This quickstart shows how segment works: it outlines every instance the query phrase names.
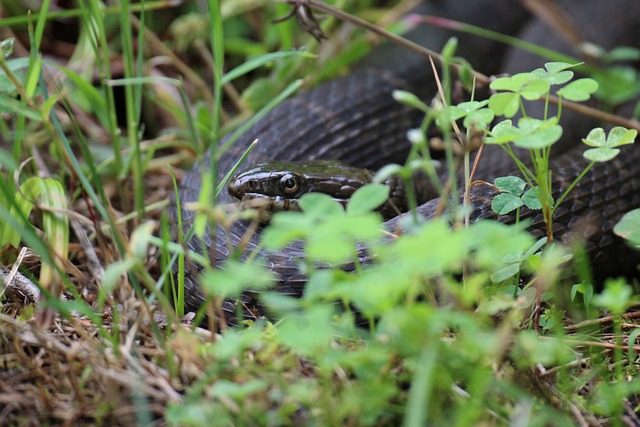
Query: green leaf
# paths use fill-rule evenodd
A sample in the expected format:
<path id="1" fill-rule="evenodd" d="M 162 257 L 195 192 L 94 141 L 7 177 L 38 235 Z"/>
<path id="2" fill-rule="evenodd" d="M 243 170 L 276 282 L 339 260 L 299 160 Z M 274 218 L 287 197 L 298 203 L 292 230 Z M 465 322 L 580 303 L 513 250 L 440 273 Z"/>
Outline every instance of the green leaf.
<path id="1" fill-rule="evenodd" d="M 404 105 L 414 108 L 418 109 L 426 113 L 431 109 L 415 95 L 413 93 L 401 90 L 394 90 L 392 93 L 393 98 L 398 102 Z"/>
<path id="2" fill-rule="evenodd" d="M 546 78 L 540 78 L 532 73 L 519 73 L 513 76 L 498 78 L 491 83 L 490 87 L 494 90 L 502 90 L 512 92 L 511 97 L 507 97 L 505 93 L 494 94 L 490 99 L 489 106 L 497 115 L 504 115 L 511 118 L 517 111 L 520 96 L 528 100 L 536 100 L 549 92 L 550 85 Z M 517 100 L 514 99 L 514 95 Z"/>
<path id="3" fill-rule="evenodd" d="M 94 112 L 99 116 L 103 123 L 107 123 L 107 102 L 103 93 L 93 85 L 92 86 L 91 81 L 81 76 L 68 68 L 62 66 L 58 66 L 59 69 L 64 72 L 69 79 L 74 83 L 78 90 L 88 101 L 88 105 L 91 109 L 90 111 Z"/>
<path id="4" fill-rule="evenodd" d="M 620 149 L 606 148 L 594 148 L 586 150 L 582 155 L 587 159 L 594 162 L 606 162 L 611 160 L 617 156 L 620 152 Z"/>
<path id="5" fill-rule="evenodd" d="M 23 78 L 26 70 L 29 66 L 31 60 L 27 57 L 22 57 L 20 58 L 14 58 L 7 61 L 6 60 L 6 64 L 11 71 L 19 78 Z M 12 81 L 7 76 L 4 70 L 0 69 L 0 93 L 7 95 L 13 96 L 18 93 L 16 88 Z"/>
<path id="6" fill-rule="evenodd" d="M 613 230 L 615 234 L 623 238 L 628 241 L 636 247 L 640 249 L 640 209 L 635 209 L 625 214 L 615 226 Z"/>
<path id="7" fill-rule="evenodd" d="M 627 129 L 623 127 L 618 126 L 613 128 L 609 133 L 607 140 L 607 146 L 613 147 L 617 147 L 623 145 L 635 143 L 634 142 L 638 132 L 634 129 Z"/>
<path id="8" fill-rule="evenodd" d="M 564 84 L 568 82 L 573 78 L 574 74 L 572 71 L 565 71 L 549 76 L 548 82 L 552 85 L 559 85 Z"/>
<path id="9" fill-rule="evenodd" d="M 398 176 L 402 173 L 403 166 L 396 164 L 388 164 L 379 169 L 374 176 L 373 180 L 378 183 L 382 182 L 389 178 L 393 176 Z"/>
<path id="10" fill-rule="evenodd" d="M 595 80 L 588 78 L 583 78 L 572 82 L 556 92 L 565 99 L 576 102 L 581 102 L 590 99 L 591 95 L 598 90 L 598 84 Z"/>
<path id="11" fill-rule="evenodd" d="M 272 286 L 274 282 L 273 274 L 262 266 L 255 263 L 242 262 L 237 260 L 229 259 L 224 263 L 224 269 L 207 269 L 201 277 L 200 284 L 205 294 L 210 297 L 217 296 L 236 298 L 240 297 L 243 291 L 250 289 L 255 291 L 268 288 Z"/>
<path id="12" fill-rule="evenodd" d="M 469 233 L 465 239 L 472 239 L 476 253 L 476 262 L 481 266 L 485 266 L 493 270 L 504 266 L 506 257 L 511 256 L 515 253 L 524 253 L 535 242 L 529 233 L 521 232 L 515 232 L 514 226 L 507 226 L 497 221 L 480 221 L 470 226 Z"/>
<path id="13" fill-rule="evenodd" d="M 551 85 L 558 85 L 566 83 L 572 79 L 575 73 L 566 70 L 580 64 L 571 64 L 564 62 L 550 62 L 545 64 L 545 69 L 539 68 L 532 71 L 531 74 L 537 78 L 545 80 Z"/>
<path id="14" fill-rule="evenodd" d="M 475 86 L 475 71 L 469 62 L 463 58 L 457 57 L 456 59 L 459 64 L 461 68 L 458 73 L 458 76 L 465 89 L 467 89 L 470 93 Z"/>
<path id="15" fill-rule="evenodd" d="M 321 306 L 314 306 L 309 309 L 303 314 L 298 314 L 290 315 L 283 319 L 277 330 L 277 336 L 283 343 L 290 347 L 296 352 L 301 355 L 318 357 L 319 355 L 328 351 L 331 347 L 331 342 L 334 336 L 334 332 L 332 328 L 330 320 L 334 309 L 330 306 L 323 305 Z"/>
<path id="16" fill-rule="evenodd" d="M 540 200 L 540 190 L 538 186 L 528 189 L 521 198 L 524 203 L 529 209 L 533 210 L 537 210 L 542 209 L 542 204 Z"/>
<path id="17" fill-rule="evenodd" d="M 348 261 L 355 253 L 357 241 L 370 241 L 380 237 L 380 230 L 381 219 L 379 215 L 374 213 L 336 217 L 331 217 L 315 226 L 309 233 L 307 238 L 306 251 L 310 258 L 325 262 L 336 263 Z"/>
<path id="18" fill-rule="evenodd" d="M 18 208 L 28 218 L 34 206 L 32 201 L 37 201 L 40 206 L 52 209 L 43 211 L 45 237 L 54 248 L 58 248 L 57 255 L 66 258 L 68 246 L 68 216 L 62 213 L 67 209 L 66 193 L 61 183 L 52 178 L 29 177 L 20 187 L 20 192 L 16 193 L 15 201 L 17 206 L 11 206 L 11 216 L 15 218 L 21 218 L 17 210 Z M 20 236 L 15 229 L 7 227 L 2 237 L 1 244 L 8 243 L 15 247 L 19 246 Z"/>
<path id="19" fill-rule="evenodd" d="M 368 184 L 355 191 L 348 202 L 346 211 L 348 215 L 358 215 L 373 211 L 384 203 L 389 197 L 390 190 L 388 186 L 381 184 Z"/>
<path id="20" fill-rule="evenodd" d="M 494 112 L 488 108 L 483 108 L 478 110 L 471 112 L 465 118 L 463 122 L 464 126 L 468 129 L 472 127 L 475 123 L 477 125 L 476 128 L 484 129 L 494 120 L 495 116 Z"/>
<path id="21" fill-rule="evenodd" d="M 617 279 L 608 279 L 605 283 L 605 289 L 593 298 L 594 305 L 610 311 L 615 315 L 619 315 L 625 312 L 631 301 L 630 301 L 633 294 L 633 290 L 622 277 Z"/>
<path id="22" fill-rule="evenodd" d="M 139 260 L 144 261 L 148 255 L 148 250 L 155 226 L 154 222 L 150 221 L 146 221 L 141 224 L 132 232 L 128 247 L 128 254 Z"/>
<path id="23" fill-rule="evenodd" d="M 506 214 L 524 205 L 531 209 L 541 209 L 541 204 L 538 198 L 539 188 L 535 187 L 529 190 L 523 195 L 524 190 L 526 186 L 526 182 L 520 178 L 514 176 L 496 178 L 494 184 L 503 192 L 495 196 L 492 202 L 492 210 L 501 215 Z"/>
<path id="24" fill-rule="evenodd" d="M 562 132 L 562 128 L 558 125 L 555 117 L 545 120 L 540 120 L 527 117 L 524 117 L 519 120 L 518 124 L 520 131 L 520 136 L 514 139 L 514 144 L 520 147 L 528 149 L 536 149 L 548 147 L 560 139 Z"/>
<path id="25" fill-rule="evenodd" d="M 457 106 L 452 105 L 445 108 L 438 110 L 438 113 L 436 117 L 436 123 L 438 127 L 443 128 L 449 128 L 452 122 L 457 120 L 466 115 L 465 111 Z"/>
<path id="26" fill-rule="evenodd" d="M 605 136 L 605 131 L 601 128 L 595 128 L 590 131 L 587 137 L 582 140 L 587 145 L 595 148 L 584 151 L 584 157 L 592 161 L 599 162 L 605 162 L 611 160 L 619 154 L 620 150 L 614 147 L 633 143 L 637 135 L 637 131 L 633 129 L 629 130 L 623 127 L 615 127 L 610 131 L 608 136 Z"/>
<path id="27" fill-rule="evenodd" d="M 490 132 L 490 137 L 486 138 L 486 143 L 493 144 L 500 144 L 513 141 L 519 147 L 530 149 L 535 149 L 547 147 L 553 144 L 559 140 L 562 134 L 562 128 L 558 125 L 555 117 L 545 120 L 541 120 L 525 117 L 518 120 L 518 127 L 513 126 L 511 120 L 506 120 L 497 124 Z"/>
<path id="28" fill-rule="evenodd" d="M 530 134 L 519 137 L 513 141 L 516 146 L 527 149 L 539 149 L 551 146 L 561 138 L 563 130 L 560 125 L 555 124 L 550 126 L 541 126 Z"/>
<path id="29" fill-rule="evenodd" d="M 580 63 L 576 64 L 572 64 L 564 62 L 549 62 L 544 64 L 544 66 L 547 71 L 550 75 L 556 75 L 561 72 L 570 68 L 577 67 L 575 66 L 580 65 Z"/>
<path id="30" fill-rule="evenodd" d="M 586 138 L 583 138 L 582 141 L 587 145 L 593 147 L 601 147 L 606 146 L 606 135 L 603 128 L 598 127 L 591 130 Z"/>
<path id="31" fill-rule="evenodd" d="M 593 286 L 590 284 L 574 284 L 571 289 L 571 301 L 575 301 L 578 293 L 583 294 L 583 300 L 585 304 L 590 304 L 592 300 L 593 294 Z"/>
<path id="32" fill-rule="evenodd" d="M 637 70 L 632 67 L 626 66 L 613 66 L 596 73 L 592 77 L 599 83 L 598 97 L 604 102 L 615 105 L 634 99 L 640 92 L 640 81 Z"/>
<path id="33" fill-rule="evenodd" d="M 542 340 L 537 332 L 531 331 L 524 331 L 517 335 L 512 351 L 511 357 L 523 366 L 534 366 L 539 364 L 545 366 L 563 365 L 574 359 L 572 347 L 560 340 Z"/>
<path id="34" fill-rule="evenodd" d="M 458 45 L 458 41 L 456 37 L 452 37 L 447 40 L 447 41 L 442 49 L 441 53 L 446 62 L 448 63 L 454 55 Z"/>
<path id="35" fill-rule="evenodd" d="M 523 192 L 526 186 L 526 182 L 522 178 L 515 176 L 508 176 L 506 177 L 499 177 L 495 179 L 494 183 L 501 191 L 512 194 L 516 196 L 520 196 Z"/>
<path id="36" fill-rule="evenodd" d="M 13 220 L 26 227 L 33 227 L 29 224 L 23 224 L 23 219 L 28 218 L 34 207 L 34 202 L 46 209 L 42 209 L 42 221 L 44 232 L 44 238 L 49 246 L 49 253 L 53 254 L 54 264 L 68 258 L 69 240 L 69 220 L 66 214 L 67 208 L 67 197 L 62 183 L 52 178 L 43 178 L 31 176 L 20 187 L 20 192 L 16 193 L 14 203 L 9 214 Z M 7 243 L 17 248 L 23 236 L 20 234 L 21 230 L 10 226 L 3 219 L 0 223 L 0 247 Z M 56 274 L 54 265 L 49 262 L 43 262 L 40 272 L 40 280 L 43 285 L 50 286 Z"/>
<path id="37" fill-rule="evenodd" d="M 262 232 L 262 242 L 266 249 L 279 249 L 295 240 L 303 238 L 307 236 L 310 230 L 312 230 L 316 221 L 313 217 L 303 215 L 300 212 L 287 211 L 276 213 L 272 218 L 269 226 Z"/>
<path id="38" fill-rule="evenodd" d="M 228 328 L 221 339 L 217 340 L 211 351 L 214 356 L 224 361 L 229 361 L 234 358 L 240 357 L 245 350 L 255 346 L 260 342 L 261 334 L 260 330 L 253 328 L 246 329 L 232 328 Z"/>
<path id="39" fill-rule="evenodd" d="M 490 275 L 491 280 L 495 283 L 499 283 L 517 275 L 520 271 L 521 268 L 519 263 L 512 263 L 498 270 Z"/>
<path id="40" fill-rule="evenodd" d="M 483 101 L 473 101 L 463 102 L 454 106 L 449 106 L 441 110 L 440 111 L 436 119 L 436 123 L 440 126 L 448 126 L 451 122 L 459 119 L 465 116 L 464 124 L 466 127 L 470 127 L 472 122 L 477 122 L 483 129 L 490 122 L 493 120 L 494 114 L 490 109 L 482 109 L 489 103 L 488 99 Z"/>
<path id="41" fill-rule="evenodd" d="M 640 60 L 640 49 L 634 47 L 626 46 L 621 46 L 613 49 L 605 55 L 605 61 L 609 62 L 620 61 L 635 61 Z"/>
<path id="42" fill-rule="evenodd" d="M 257 379 L 252 379 L 245 382 L 237 382 L 225 380 L 217 380 L 210 389 L 210 393 L 214 396 L 222 396 L 228 399 L 230 398 L 238 401 L 242 401 L 251 397 L 251 395 L 265 390 L 269 387 L 269 383 L 265 380 Z"/>
<path id="43" fill-rule="evenodd" d="M 132 270 L 136 265 L 138 261 L 134 258 L 128 257 L 122 260 L 117 260 L 109 264 L 105 269 L 103 278 L 99 290 L 102 294 L 107 295 L 111 294 L 122 281 L 122 277 Z"/>
<path id="44" fill-rule="evenodd" d="M 488 100 L 485 100 L 481 101 L 471 101 L 463 102 L 458 104 L 457 107 L 468 113 L 479 110 L 480 109 L 488 104 Z"/>
<path id="45" fill-rule="evenodd" d="M 506 193 L 502 193 L 495 196 L 492 202 L 492 210 L 500 215 L 504 215 L 513 211 L 520 207 L 524 204 L 520 198 L 512 194 Z"/>
<path id="46" fill-rule="evenodd" d="M 546 245 L 547 241 L 547 237 L 542 237 L 530 246 L 520 259 L 525 260 L 537 253 Z M 537 188 L 539 187 L 534 187 Z"/>
<path id="47" fill-rule="evenodd" d="M 508 93 L 500 93 L 494 94 L 490 97 L 489 102 L 489 107 L 496 115 L 500 116 L 502 115 L 508 118 L 513 117 L 518 111 L 520 104 L 520 97 L 518 93 L 506 92 Z"/>
<path id="48" fill-rule="evenodd" d="M 299 205 L 304 212 L 316 218 L 323 218 L 333 216 L 344 216 L 344 210 L 342 205 L 327 195 L 322 193 L 307 193 L 300 198 Z"/>
<path id="49" fill-rule="evenodd" d="M 279 52 L 273 52 L 264 54 L 248 59 L 239 66 L 231 70 L 225 74 L 222 80 L 222 84 L 226 84 L 256 69 L 269 64 L 276 60 L 288 57 L 292 57 L 317 58 L 317 55 L 311 53 L 306 51 L 281 51 Z"/>
<path id="50" fill-rule="evenodd" d="M 536 78 L 530 74 L 532 73 L 519 73 L 509 77 L 503 77 L 496 79 L 490 84 L 490 88 L 494 90 L 502 90 L 506 91 L 517 92 L 526 84 L 530 81 Z"/>
<path id="51" fill-rule="evenodd" d="M 572 79 L 575 74 L 571 71 L 561 71 L 557 73 L 549 73 L 543 69 L 539 68 L 531 72 L 533 75 L 540 79 L 544 79 L 551 85 L 558 85 L 566 83 Z"/>
<path id="52" fill-rule="evenodd" d="M 528 100 L 536 100 L 549 93 L 550 85 L 548 81 L 544 79 L 534 79 L 527 83 L 520 91 L 522 97 Z"/>
<path id="53" fill-rule="evenodd" d="M 497 124 L 496 124 L 490 132 L 490 136 L 486 138 L 485 142 L 489 144 L 502 144 L 510 142 L 516 139 L 522 135 L 521 131 L 517 127 L 513 126 L 511 120 L 505 120 Z"/>
<path id="54" fill-rule="evenodd" d="M 19 101 L 0 93 L 0 112 L 5 112 L 14 113 L 25 117 L 31 120 L 36 121 L 42 121 L 42 118 L 40 114 L 37 110 L 33 110 L 22 102 Z"/>
<path id="55" fill-rule="evenodd" d="M 404 238 L 391 247 L 380 248 L 381 253 L 387 258 L 396 259 L 400 261 L 403 267 L 399 270 L 394 270 L 394 275 L 398 271 L 405 271 L 418 274 L 436 274 L 444 269 L 458 266 L 461 260 L 466 256 L 467 238 L 464 232 L 451 233 L 448 222 L 442 219 L 427 221 L 419 230 L 417 234 L 409 235 Z"/>

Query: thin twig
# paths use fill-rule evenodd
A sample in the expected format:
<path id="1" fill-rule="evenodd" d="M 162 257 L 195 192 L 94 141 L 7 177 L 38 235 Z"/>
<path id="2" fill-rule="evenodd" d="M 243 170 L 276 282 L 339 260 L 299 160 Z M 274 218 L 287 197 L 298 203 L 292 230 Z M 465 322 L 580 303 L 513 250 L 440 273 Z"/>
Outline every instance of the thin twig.
<path id="1" fill-rule="evenodd" d="M 593 341 L 583 340 L 565 339 L 553 337 L 539 336 L 538 339 L 545 341 L 555 341 L 582 347 L 597 347 L 611 350 L 614 349 L 619 348 L 625 351 L 627 351 L 631 348 L 640 353 L 640 345 L 621 345 L 619 346 L 615 344 L 611 343 Z"/>
<path id="2" fill-rule="evenodd" d="M 640 311 L 636 311 L 638 312 L 626 313 L 619 316 L 607 316 L 596 319 L 591 319 L 584 321 L 571 325 L 566 326 L 564 329 L 567 331 L 575 331 L 587 327 L 606 324 L 614 322 L 617 318 L 621 318 L 627 320 L 636 319 L 640 318 Z"/>

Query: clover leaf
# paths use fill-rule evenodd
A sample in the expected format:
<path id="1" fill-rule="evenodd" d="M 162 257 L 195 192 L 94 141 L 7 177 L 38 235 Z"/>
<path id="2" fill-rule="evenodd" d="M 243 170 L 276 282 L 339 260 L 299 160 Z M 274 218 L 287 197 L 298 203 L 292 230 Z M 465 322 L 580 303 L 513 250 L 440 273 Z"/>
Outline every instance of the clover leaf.
<path id="1" fill-rule="evenodd" d="M 497 124 L 489 133 L 490 135 L 485 142 L 491 144 L 502 144 L 510 142 L 514 142 L 516 146 L 527 149 L 538 149 L 547 147 L 559 140 L 562 134 L 562 127 L 558 125 L 555 117 L 545 120 L 541 120 L 525 117 L 518 120 L 518 127 L 514 126 L 511 120 L 506 120 Z"/>
<path id="2" fill-rule="evenodd" d="M 517 112 L 520 105 L 520 97 L 518 93 L 508 92 L 504 92 L 502 93 L 498 93 L 491 96 L 489 102 L 489 106 L 496 115 L 503 115 L 506 117 L 513 117 Z"/>
<path id="3" fill-rule="evenodd" d="M 525 192 L 526 182 L 517 176 L 497 177 L 493 184 L 502 192 L 495 196 L 492 202 L 492 210 L 500 215 L 505 215 L 524 205 L 530 209 L 541 209 L 541 204 L 538 197 L 539 189 L 535 187 Z"/>
<path id="4" fill-rule="evenodd" d="M 511 120 L 505 120 L 495 125 L 491 131 L 489 132 L 490 136 L 485 139 L 485 143 L 490 144 L 504 144 L 513 141 L 521 135 L 521 131 L 513 125 Z"/>
<path id="5" fill-rule="evenodd" d="M 590 99 L 591 95 L 598 90 L 598 84 L 595 80 L 588 78 L 583 78 L 572 82 L 558 91 L 557 94 L 570 101 L 579 102 Z"/>
<path id="6" fill-rule="evenodd" d="M 550 62 L 545 64 L 545 69 L 539 68 L 532 71 L 531 74 L 537 77 L 545 80 L 551 85 L 557 85 L 566 83 L 572 79 L 575 73 L 566 70 L 580 64 L 571 64 L 563 62 Z"/>
<path id="7" fill-rule="evenodd" d="M 370 212 L 382 205 L 389 197 L 390 188 L 386 185 L 373 183 L 364 186 L 355 191 L 351 197 L 347 205 L 347 215 L 358 215 Z"/>
<path id="8" fill-rule="evenodd" d="M 527 149 L 538 149 L 550 146 L 559 140 L 563 132 L 562 128 L 557 122 L 555 117 L 545 120 L 541 120 L 524 117 L 519 120 L 518 125 L 522 134 L 513 141 L 516 146 Z"/>
<path id="9" fill-rule="evenodd" d="M 586 150 L 583 154 L 585 158 L 594 162 L 605 162 L 611 160 L 619 154 L 620 150 L 615 147 L 633 143 L 637 135 L 637 130 L 633 129 L 629 130 L 623 127 L 614 127 L 606 137 L 605 132 L 603 128 L 595 128 L 590 131 L 587 137 L 582 139 L 585 144 L 591 147 L 596 147 Z"/>
<path id="10" fill-rule="evenodd" d="M 449 106 L 442 110 L 435 121 L 439 127 L 446 126 L 451 122 L 460 119 L 464 117 L 464 126 L 468 128 L 474 123 L 478 125 L 477 127 L 485 128 L 493 119 L 495 115 L 490 109 L 484 107 L 488 104 L 488 100 L 482 101 L 473 101 L 463 102 L 454 106 Z"/>
<path id="11" fill-rule="evenodd" d="M 509 77 L 502 77 L 495 80 L 491 83 L 490 88 L 494 90 L 501 90 L 507 92 L 498 93 L 491 96 L 489 100 L 489 107 L 496 115 L 503 115 L 508 118 L 513 117 L 517 112 L 520 105 L 521 98 L 528 100 L 535 100 L 545 95 L 549 92 L 550 86 L 549 82 L 531 73 L 519 73 Z"/>
<path id="12" fill-rule="evenodd" d="M 615 225 L 613 230 L 615 234 L 625 239 L 637 248 L 640 248 L 640 209 L 635 209 L 625 214 L 619 222 Z"/>

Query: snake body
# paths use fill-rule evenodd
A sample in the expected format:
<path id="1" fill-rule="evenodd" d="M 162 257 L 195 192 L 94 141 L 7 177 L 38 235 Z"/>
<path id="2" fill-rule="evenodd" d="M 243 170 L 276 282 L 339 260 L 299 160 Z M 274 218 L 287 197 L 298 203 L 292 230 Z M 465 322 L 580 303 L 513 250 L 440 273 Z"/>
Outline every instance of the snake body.
<path id="1" fill-rule="evenodd" d="M 404 89 L 415 93 L 429 100 L 436 92 L 433 74 L 424 59 L 397 48 L 384 47 L 349 75 L 329 82 L 285 101 L 260 120 L 222 156 L 219 162 L 220 178 L 231 168 L 252 140 L 258 138 L 261 142 L 246 160 L 245 165 L 276 159 L 281 161 L 327 159 L 337 159 L 362 168 L 375 169 L 392 162 L 402 163 L 411 147 L 406 138 L 406 131 L 419 125 L 422 114 L 396 103 L 390 95 L 394 89 Z M 612 232 L 612 228 L 626 211 L 640 206 L 640 146 L 631 146 L 612 162 L 595 166 L 579 184 L 555 213 L 554 233 L 559 239 L 567 238 L 569 230 L 582 235 L 592 259 L 595 277 L 634 271 L 636 258 Z M 536 43 L 567 51 L 569 47 L 556 39 L 544 25 L 531 17 L 516 0 L 476 0 L 472 1 L 429 1 L 422 4 L 417 12 L 456 19 L 507 34 L 519 34 Z M 280 252 L 265 252 L 257 248 L 260 236 L 256 235 L 247 242 L 242 239 L 248 225 L 239 221 L 228 230 L 220 226 L 202 240 L 193 239 L 188 242 L 189 248 L 202 253 L 202 243 L 214 262 L 220 266 L 235 251 L 241 260 L 257 249 L 260 260 L 277 276 L 276 290 L 284 294 L 298 296 L 303 292 L 307 278 L 299 271 L 295 260 L 304 256 L 302 243 L 293 243 Z M 613 9 L 610 0 L 586 0 L 559 2 L 587 39 L 608 49 L 620 45 L 640 46 L 640 7 L 635 0 L 617 0 Z M 466 58 L 474 68 L 486 73 L 529 71 L 545 62 L 517 52 L 509 52 L 497 43 L 441 29 L 421 27 L 411 33 L 409 37 L 437 51 L 451 36 L 459 38 L 457 55 Z M 581 147 L 572 148 L 580 139 L 566 134 L 563 149 L 566 153 L 552 158 L 554 192 L 556 198 L 586 166 Z M 512 173 L 513 165 L 507 161 L 501 150 L 488 148 L 478 170 L 478 178 L 487 179 Z M 490 207 L 494 191 L 485 186 L 475 186 L 472 192 L 473 219 L 496 218 Z M 202 165 L 198 164 L 182 179 L 180 192 L 181 204 L 197 200 L 201 186 Z M 186 273 L 186 305 L 195 309 L 203 302 L 203 296 L 197 283 L 198 267 L 192 266 Z M 532 218 L 531 233 L 542 236 L 544 228 L 541 215 L 524 212 Z M 436 210 L 437 200 L 430 200 L 418 207 L 419 215 L 431 218 Z M 578 118 L 578 124 L 563 124 L 585 135 L 592 123 Z M 194 213 L 183 209 L 183 221 L 186 228 L 193 223 Z M 248 292 L 243 303 L 249 307 L 258 305 L 256 295 Z M 385 223 L 386 229 L 397 230 L 399 218 L 395 217 Z M 217 202 L 226 203 L 231 200 L 224 191 Z"/>

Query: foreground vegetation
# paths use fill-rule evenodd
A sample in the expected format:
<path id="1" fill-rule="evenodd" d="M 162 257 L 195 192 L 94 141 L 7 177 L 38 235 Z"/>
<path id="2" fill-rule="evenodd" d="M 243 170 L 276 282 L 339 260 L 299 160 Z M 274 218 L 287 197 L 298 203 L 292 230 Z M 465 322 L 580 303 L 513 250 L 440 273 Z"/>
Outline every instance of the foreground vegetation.
<path id="1" fill-rule="evenodd" d="M 302 201 L 306 213 L 287 213 L 276 217 L 263 243 L 275 250 L 293 238 L 307 238 L 307 251 L 315 258 L 335 264 L 353 255 L 355 240 L 369 244 L 377 255 L 376 264 L 350 273 L 306 266 L 310 280 L 303 298 L 296 299 L 269 292 L 269 273 L 258 263 L 229 262 L 226 270 L 205 269 L 202 285 L 211 291 L 213 308 L 221 296 L 238 297 L 244 289 L 264 288 L 261 298 L 275 320 L 259 319 L 223 331 L 209 330 L 181 311 L 180 282 L 171 271 L 184 252 L 170 234 L 169 199 L 182 172 L 227 130 L 300 85 L 287 83 L 306 74 L 318 80 L 336 73 L 365 53 L 369 46 L 356 32 L 351 47 L 328 62 L 290 51 L 304 36 L 292 20 L 271 26 L 270 19 L 288 14 L 287 4 L 247 4 L 209 0 L 209 9 L 188 5 L 172 9 L 163 2 L 128 3 L 104 9 L 98 1 L 81 2 L 79 8 L 55 11 L 44 1 L 41 11 L 11 10 L 13 17 L 0 20 L 0 27 L 14 31 L 15 40 L 3 39 L 0 82 L 0 103 L 4 115 L 0 131 L 0 260 L 7 268 L 2 277 L 5 283 L 21 280 L 24 285 L 4 288 L 0 324 L 0 424 L 341 425 L 632 425 L 638 422 L 637 337 L 632 286 L 615 278 L 598 290 L 588 281 L 565 281 L 569 249 L 534 240 L 522 224 L 511 226 L 489 221 L 452 229 L 442 217 L 416 226 L 415 232 L 381 244 L 381 219 L 372 209 L 380 188 L 374 186 L 352 199 L 347 210 L 316 194 Z M 496 85 L 506 96 L 442 113 L 461 120 L 469 111 L 486 118 L 486 111 L 510 117 L 514 99 L 532 92 L 545 97 L 551 89 L 536 74 L 525 84 L 506 79 Z M 586 138 L 600 150 L 595 161 L 636 136 L 622 129 L 608 135 L 598 132 Z M 357 14 L 385 22 L 388 16 L 362 1 Z M 534 131 L 546 131 L 551 145 L 556 124 L 541 116 Z M 555 63 L 546 69 L 554 83 L 572 67 Z M 532 187 L 545 185 L 544 170 L 524 174 Z M 493 129 L 493 143 L 502 143 L 499 131 L 518 133 L 509 122 Z M 64 22 L 73 41 L 57 39 L 55 22 Z M 520 191 L 496 209 L 519 209 Z M 309 51 L 334 48 L 330 41 L 319 47 L 313 38 L 305 42 Z M 564 95 L 593 93 L 588 83 Z M 330 18 L 321 24 L 328 33 L 339 24 Z M 580 266 L 578 278 L 589 278 L 588 267 Z"/>

